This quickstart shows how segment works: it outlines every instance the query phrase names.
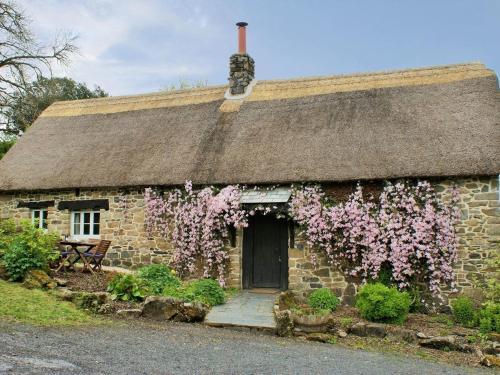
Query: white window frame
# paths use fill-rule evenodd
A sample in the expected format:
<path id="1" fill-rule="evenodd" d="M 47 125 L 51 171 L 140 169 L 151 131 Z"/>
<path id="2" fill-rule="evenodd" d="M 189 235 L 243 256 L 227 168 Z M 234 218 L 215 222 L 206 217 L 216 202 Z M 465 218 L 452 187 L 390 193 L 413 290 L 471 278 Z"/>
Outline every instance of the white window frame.
<path id="1" fill-rule="evenodd" d="M 94 214 L 97 213 L 101 214 L 100 210 L 94 210 L 84 209 L 82 210 L 75 210 L 71 211 L 71 218 L 70 222 L 71 228 L 70 232 L 73 239 L 78 239 L 82 240 L 89 239 L 99 239 L 101 234 L 94 234 Z M 90 213 L 90 227 L 88 235 L 83 234 L 84 226 L 84 213 Z M 78 212 L 80 215 L 80 222 L 79 220 L 80 228 L 80 233 L 74 233 L 75 216 Z M 99 233 L 101 229 L 100 221 L 99 222 Z M 99 218 L 102 216 L 100 214 Z"/>
<path id="2" fill-rule="evenodd" d="M 45 208 L 39 208 L 35 209 L 31 209 L 31 216 L 32 224 L 37 226 L 37 227 L 46 231 L 47 231 L 48 225 L 48 210 Z M 44 228 L 43 213 L 45 212 L 47 213 L 47 217 L 45 221 L 45 226 L 46 224 L 47 228 Z M 39 212 L 39 218 L 37 224 L 35 221 L 35 212 Z"/>

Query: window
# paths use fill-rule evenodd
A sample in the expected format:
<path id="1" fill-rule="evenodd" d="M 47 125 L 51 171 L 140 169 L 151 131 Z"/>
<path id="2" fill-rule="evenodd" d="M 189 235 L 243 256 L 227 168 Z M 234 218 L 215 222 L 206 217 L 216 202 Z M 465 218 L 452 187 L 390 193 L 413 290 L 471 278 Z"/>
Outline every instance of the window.
<path id="1" fill-rule="evenodd" d="M 98 238 L 100 233 L 100 212 L 95 210 L 82 210 L 80 211 L 73 211 L 71 217 L 71 235 L 76 238 L 80 237 L 87 238 Z"/>
<path id="2" fill-rule="evenodd" d="M 32 223 L 39 228 L 43 229 L 47 229 L 47 223 L 48 213 L 47 209 L 33 209 L 32 212 Z"/>

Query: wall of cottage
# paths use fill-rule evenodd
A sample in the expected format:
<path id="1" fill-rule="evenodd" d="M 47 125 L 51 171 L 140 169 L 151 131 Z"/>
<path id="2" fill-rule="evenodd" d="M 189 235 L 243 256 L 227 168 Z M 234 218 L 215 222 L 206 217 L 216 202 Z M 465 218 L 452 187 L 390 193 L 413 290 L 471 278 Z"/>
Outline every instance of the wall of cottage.
<path id="1" fill-rule="evenodd" d="M 171 244 L 159 238 L 148 238 L 145 231 L 144 220 L 144 201 L 142 190 L 83 189 L 69 191 L 0 195 L 0 218 L 31 219 L 30 209 L 17 207 L 19 201 L 36 201 L 55 200 L 55 206 L 48 208 L 48 229 L 56 231 L 63 235 L 70 235 L 70 210 L 57 210 L 58 202 L 62 200 L 109 199 L 109 210 L 101 210 L 101 238 L 111 240 L 112 244 L 104 263 L 108 265 L 134 268 L 144 264 L 157 263 L 169 263 L 172 252 Z M 459 291 L 473 287 L 474 279 L 489 271 L 487 261 L 494 252 L 500 252 L 500 207 L 498 177 L 487 177 L 435 181 L 434 185 L 444 201 L 450 200 L 449 187 L 454 183 L 460 187 L 461 198 L 459 203 L 462 214 L 462 222 L 458 225 L 459 243 L 459 259 L 456 265 L 457 284 Z M 289 248 L 289 288 L 306 294 L 316 288 L 327 287 L 332 289 L 348 303 L 352 302 L 357 289 L 359 280 L 348 279 L 340 272 L 331 268 L 320 256 L 317 269 L 310 261 L 310 252 L 299 229 L 296 228 L 294 248 Z M 238 231 L 236 238 L 236 246 L 229 249 L 230 259 L 229 271 L 227 276 L 228 286 L 241 287 L 242 263 L 242 231 Z"/>
<path id="2" fill-rule="evenodd" d="M 494 271 L 488 261 L 494 253 L 500 253 L 500 215 L 499 182 L 497 177 L 487 177 L 483 178 L 467 178 L 448 180 L 434 181 L 433 185 L 443 201 L 447 202 L 451 199 L 450 188 L 454 183 L 460 188 L 460 199 L 459 206 L 462 212 L 462 219 L 457 228 L 459 243 L 458 260 L 455 265 L 457 288 L 459 292 L 470 290 L 474 288 L 474 281 L 483 277 L 485 273 Z M 316 288 L 327 287 L 333 289 L 347 303 L 352 303 L 359 284 L 359 280 L 348 278 L 336 270 L 328 266 L 325 258 L 318 257 L 318 265 L 315 269 L 310 261 L 310 252 L 303 239 L 301 233 L 297 230 L 295 248 L 289 250 L 289 288 L 306 294 Z M 444 287 L 445 294 L 450 294 L 449 290 Z"/>

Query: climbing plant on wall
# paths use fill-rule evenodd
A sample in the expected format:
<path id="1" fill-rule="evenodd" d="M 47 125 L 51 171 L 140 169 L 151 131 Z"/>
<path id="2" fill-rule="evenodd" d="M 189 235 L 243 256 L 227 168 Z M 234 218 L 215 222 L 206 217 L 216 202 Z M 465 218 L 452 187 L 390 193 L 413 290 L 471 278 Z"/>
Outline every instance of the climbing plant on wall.
<path id="1" fill-rule="evenodd" d="M 307 186 L 294 189 L 290 206 L 290 214 L 303 228 L 309 246 L 314 250 L 325 255 L 330 264 L 340 267 L 353 276 L 360 276 L 365 280 L 378 278 L 382 267 L 389 267 L 392 279 L 400 289 L 405 289 L 418 282 L 425 282 L 433 295 L 439 296 L 441 282 L 453 285 L 454 277 L 452 265 L 457 255 L 457 237 L 454 225 L 461 216 L 456 204 L 459 198 L 458 189 L 452 189 L 450 203 L 446 204 L 439 199 L 429 182 L 423 181 L 413 184 L 406 181 L 395 184 L 388 182 L 377 200 L 372 197 L 365 198 L 360 184 L 345 203 L 333 205 L 319 186 Z"/>
<path id="2" fill-rule="evenodd" d="M 210 186 L 198 191 L 193 190 L 191 182 L 187 182 L 183 190 L 177 189 L 167 192 L 162 196 L 150 188 L 145 190 L 146 217 L 146 225 L 148 233 L 158 232 L 163 237 L 172 240 L 174 248 L 172 264 L 181 275 L 186 275 L 195 271 L 197 259 L 202 261 L 205 277 L 213 276 L 218 278 L 220 284 L 225 286 L 225 274 L 228 256 L 225 246 L 229 237 L 229 225 L 239 228 L 247 225 L 246 214 L 240 203 L 240 189 L 236 186 L 227 186 L 219 191 Z"/>

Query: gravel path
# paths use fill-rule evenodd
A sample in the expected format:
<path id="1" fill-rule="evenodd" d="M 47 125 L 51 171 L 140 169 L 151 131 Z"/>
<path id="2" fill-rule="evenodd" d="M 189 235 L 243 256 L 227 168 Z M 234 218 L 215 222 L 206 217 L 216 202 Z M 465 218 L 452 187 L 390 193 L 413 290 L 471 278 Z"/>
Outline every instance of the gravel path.
<path id="1" fill-rule="evenodd" d="M 488 370 L 459 368 L 420 360 L 349 349 L 327 344 L 303 342 L 291 339 L 284 339 L 253 332 L 243 332 L 177 323 L 157 324 L 140 321 L 111 323 L 107 326 L 79 328 L 43 328 L 0 322 L 0 374 L 216 374 L 406 374 L 489 374 L 494 372 Z"/>

